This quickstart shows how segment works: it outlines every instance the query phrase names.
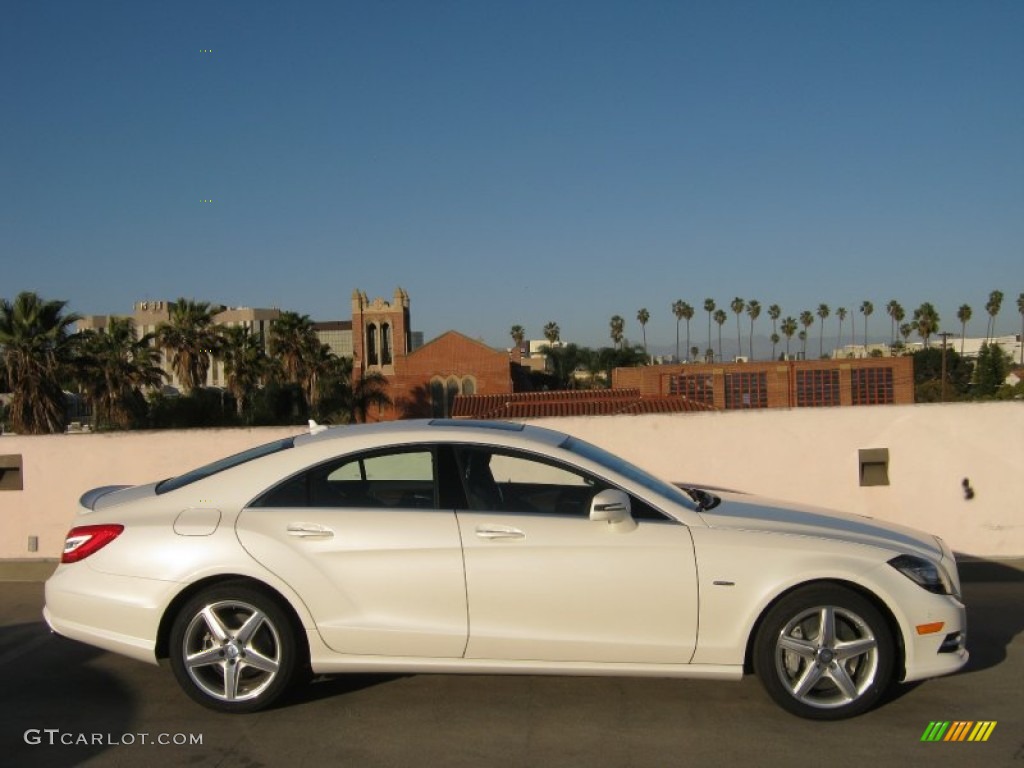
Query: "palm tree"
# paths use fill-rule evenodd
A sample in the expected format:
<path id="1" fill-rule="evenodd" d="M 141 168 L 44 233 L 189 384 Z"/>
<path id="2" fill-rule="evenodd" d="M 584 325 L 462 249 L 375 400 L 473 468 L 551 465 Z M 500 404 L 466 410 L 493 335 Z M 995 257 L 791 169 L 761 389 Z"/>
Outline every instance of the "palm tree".
<path id="1" fill-rule="evenodd" d="M 746 307 L 745 300 L 739 297 L 735 297 L 729 306 L 736 316 L 737 330 L 737 350 L 736 355 L 739 356 L 742 351 L 740 323 L 740 316 Z"/>
<path id="2" fill-rule="evenodd" d="M 712 314 L 716 308 L 715 300 L 708 298 L 704 302 L 704 309 L 708 314 L 708 343 L 707 348 L 711 350 L 712 344 L 711 326 L 712 318 Z"/>
<path id="3" fill-rule="evenodd" d="M 574 343 L 570 343 L 559 347 L 546 347 L 545 352 L 549 357 L 550 371 L 553 378 L 555 388 L 561 390 L 575 389 L 579 384 L 576 374 L 577 370 L 586 370 L 591 364 L 590 359 L 594 354 L 587 348 L 581 347 Z M 641 352 L 641 357 L 646 360 L 646 353 Z"/>
<path id="4" fill-rule="evenodd" d="M 886 305 L 886 312 L 891 320 L 891 337 L 890 346 L 895 344 L 897 328 L 896 311 L 900 306 L 899 302 L 892 298 Z"/>
<path id="5" fill-rule="evenodd" d="M 960 353 L 962 358 L 964 351 L 964 344 L 966 329 L 966 324 L 971 320 L 973 312 L 972 308 L 965 303 L 958 308 L 957 314 L 957 318 L 961 323 L 962 328 L 961 339 L 961 348 Z"/>
<path id="6" fill-rule="evenodd" d="M 860 311 L 864 316 L 864 340 L 865 354 L 867 351 L 867 328 L 868 318 L 873 312 L 874 307 L 870 301 L 864 300 L 861 305 Z"/>
<path id="7" fill-rule="evenodd" d="M 305 338 L 302 353 L 302 388 L 309 407 L 311 417 L 315 419 L 322 418 L 321 402 L 324 392 L 340 379 L 342 374 L 339 368 L 342 360 L 331 351 L 329 346 L 321 342 L 314 333 Z"/>
<path id="8" fill-rule="evenodd" d="M 1023 292 L 1017 296 L 1017 304 L 1018 310 L 1022 317 L 1022 333 L 1021 337 L 1022 341 L 1020 360 L 1021 365 L 1024 365 L 1024 292 Z"/>
<path id="9" fill-rule="evenodd" d="M 365 371 L 356 383 L 352 383 L 353 373 L 352 360 L 348 358 L 338 358 L 338 377 L 341 384 L 342 398 L 341 408 L 342 416 L 350 423 L 365 422 L 371 407 L 375 406 L 379 408 L 389 406 L 392 402 L 386 391 L 388 379 L 377 371 Z"/>
<path id="10" fill-rule="evenodd" d="M 751 331 L 750 335 L 746 341 L 746 358 L 754 360 L 754 321 L 761 316 L 761 302 L 756 299 L 752 299 L 746 303 L 746 313 L 751 319 Z"/>
<path id="11" fill-rule="evenodd" d="M 166 374 L 160 366 L 160 351 L 152 344 L 156 334 L 146 334 L 137 339 L 133 322 L 128 318 L 111 317 L 104 332 L 85 331 L 81 335 L 81 352 L 77 361 L 80 380 L 91 401 L 95 404 L 97 425 L 108 424 L 123 429 L 128 428 L 134 419 L 145 412 L 144 390 L 160 387 Z"/>
<path id="12" fill-rule="evenodd" d="M 557 323 L 550 321 L 543 327 L 543 333 L 550 345 L 553 345 L 560 340 L 560 329 Z"/>
<path id="13" fill-rule="evenodd" d="M 905 318 L 905 311 L 903 307 L 897 302 L 893 310 L 892 316 L 896 329 L 902 323 Z"/>
<path id="14" fill-rule="evenodd" d="M 169 320 L 158 325 L 156 335 L 160 345 L 172 351 L 171 367 L 185 393 L 190 394 L 196 389 L 205 385 L 213 353 L 218 348 L 219 336 L 213 324 L 214 308 L 208 303 L 180 298 L 170 306 Z"/>
<path id="15" fill-rule="evenodd" d="M 234 326 L 223 329 L 220 355 L 224 365 L 226 387 L 235 400 L 237 415 L 242 418 L 248 412 L 251 416 L 253 395 L 265 384 L 271 370 L 270 362 L 265 353 L 261 335 L 253 334 L 247 326 Z"/>
<path id="16" fill-rule="evenodd" d="M 718 354 L 719 360 L 723 360 L 722 347 L 722 327 L 727 319 L 727 315 L 723 309 L 717 309 L 714 314 L 714 319 L 718 326 Z"/>
<path id="17" fill-rule="evenodd" d="M 904 323 L 899 326 L 899 332 L 903 339 L 903 346 L 905 347 L 908 339 L 913 330 L 913 325 L 909 323 Z"/>
<path id="18" fill-rule="evenodd" d="M 802 355 L 803 359 L 806 359 L 806 351 L 807 329 L 814 323 L 814 316 L 808 309 L 801 312 L 798 320 L 803 327 L 802 335 L 798 336 L 802 342 Z"/>
<path id="19" fill-rule="evenodd" d="M 616 314 L 610 319 L 610 336 L 614 344 L 617 348 L 621 347 L 624 336 L 624 318 Z"/>
<path id="20" fill-rule="evenodd" d="M 830 315 L 830 307 L 826 304 L 820 303 L 816 311 L 817 316 L 821 319 L 821 330 L 819 334 L 819 358 L 823 358 L 823 337 L 825 329 L 825 321 Z"/>
<path id="21" fill-rule="evenodd" d="M 839 307 L 836 311 L 836 315 L 839 321 L 838 342 L 840 349 L 843 345 L 842 336 L 842 326 L 848 314 L 848 310 L 844 307 Z"/>
<path id="22" fill-rule="evenodd" d="M 988 332 L 987 330 L 986 341 L 991 340 L 995 334 L 995 319 L 1000 311 L 1004 296 L 1001 291 L 995 290 L 990 293 L 988 302 L 986 304 L 986 310 L 989 315 Z"/>
<path id="23" fill-rule="evenodd" d="M 294 385 L 298 393 L 300 411 L 306 410 L 313 405 L 309 400 L 312 393 L 310 383 L 313 378 L 319 378 L 319 371 L 313 371 L 311 367 L 323 363 L 317 358 L 319 341 L 312 327 L 312 322 L 308 316 L 290 311 L 284 311 L 271 324 L 268 339 L 268 351 L 279 376 L 288 384 Z"/>
<path id="24" fill-rule="evenodd" d="M 780 337 L 777 332 L 773 332 L 770 337 L 773 347 L 773 360 L 774 358 L 774 353 L 776 346 L 780 341 Z"/>
<path id="25" fill-rule="evenodd" d="M 927 349 L 930 335 L 938 332 L 940 319 L 937 312 L 931 303 L 925 302 L 914 312 L 913 321 L 913 325 L 924 342 L 924 345 Z"/>
<path id="26" fill-rule="evenodd" d="M 750 300 L 747 304 L 747 312 L 750 319 L 749 350 L 749 359 L 754 360 L 753 351 L 753 347 L 754 323 L 761 313 L 761 307 L 760 302 L 756 300 Z"/>
<path id="27" fill-rule="evenodd" d="M 511 327 L 510 334 L 513 340 L 515 348 L 521 349 L 525 336 L 525 329 L 520 325 L 516 324 Z"/>
<path id="28" fill-rule="evenodd" d="M 11 302 L 0 300 L 0 355 L 12 395 L 9 410 L 12 425 L 17 433 L 36 434 L 62 432 L 65 424 L 65 400 L 62 383 L 69 376 L 71 359 L 78 342 L 68 331 L 81 318 L 74 314 L 63 314 L 66 301 L 46 301 L 33 292 L 22 292 Z"/>
<path id="29" fill-rule="evenodd" d="M 782 321 L 781 328 L 783 334 L 786 338 L 786 358 L 789 359 L 790 355 L 790 342 L 797 329 L 797 321 L 792 316 L 788 316 Z"/>
<path id="30" fill-rule="evenodd" d="M 694 307 L 686 302 L 682 302 L 681 315 L 686 322 L 686 345 L 687 349 L 691 349 L 690 344 L 690 322 L 694 316 L 695 312 Z"/>
<path id="31" fill-rule="evenodd" d="M 778 339 L 777 327 L 776 324 L 781 315 L 781 307 L 777 304 L 771 304 L 768 309 L 768 315 L 772 321 L 772 336 Z M 772 358 L 774 361 L 777 341 L 773 341 Z"/>
<path id="32" fill-rule="evenodd" d="M 649 320 L 650 315 L 648 310 L 645 308 L 641 308 L 637 314 L 637 319 L 641 326 L 642 330 L 644 354 L 648 357 L 646 338 L 646 325 Z"/>
<path id="33" fill-rule="evenodd" d="M 317 340 L 309 316 L 291 311 L 283 311 L 271 324 L 268 341 L 268 353 L 278 361 L 285 381 L 301 386 L 305 375 L 304 363 L 311 347 L 311 339 Z"/>
<path id="34" fill-rule="evenodd" d="M 677 300 L 672 303 L 672 312 L 677 321 L 676 332 L 676 359 L 677 361 L 681 360 L 680 353 L 680 334 L 679 325 L 684 316 L 684 311 L 685 303 L 681 300 Z"/>

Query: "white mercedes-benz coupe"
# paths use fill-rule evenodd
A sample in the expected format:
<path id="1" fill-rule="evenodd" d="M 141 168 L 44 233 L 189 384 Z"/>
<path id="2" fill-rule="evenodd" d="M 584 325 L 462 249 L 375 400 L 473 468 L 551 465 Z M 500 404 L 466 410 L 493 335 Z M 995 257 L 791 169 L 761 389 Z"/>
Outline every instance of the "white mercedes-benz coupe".
<path id="1" fill-rule="evenodd" d="M 954 557 L 939 538 L 879 521 L 670 484 L 593 445 L 554 431 L 514 423 L 437 420 L 312 429 L 155 484 L 99 488 L 84 494 L 59 567 L 46 584 L 45 620 L 61 635 L 151 663 L 167 658 L 178 682 L 193 699 L 218 711 L 249 712 L 264 708 L 308 673 L 496 673 L 688 677 L 734 680 L 753 670 L 776 703 L 799 716 L 825 720 L 853 716 L 875 705 L 893 683 L 953 673 L 967 663 L 965 614 Z"/>

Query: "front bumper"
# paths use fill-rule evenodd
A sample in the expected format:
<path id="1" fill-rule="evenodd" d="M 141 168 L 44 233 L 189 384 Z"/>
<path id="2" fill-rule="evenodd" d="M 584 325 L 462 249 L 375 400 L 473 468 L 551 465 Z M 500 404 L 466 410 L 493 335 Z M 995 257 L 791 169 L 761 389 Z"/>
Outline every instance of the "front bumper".
<path id="1" fill-rule="evenodd" d="M 958 599 L 952 596 L 929 595 L 927 610 L 916 611 L 913 620 L 904 627 L 905 657 L 905 673 L 902 681 L 909 682 L 954 673 L 963 667 L 969 659 L 969 653 L 966 648 L 967 635 L 966 608 Z M 942 624 L 938 631 L 932 631 L 933 626 Z M 922 634 L 919 627 L 926 631 Z"/>

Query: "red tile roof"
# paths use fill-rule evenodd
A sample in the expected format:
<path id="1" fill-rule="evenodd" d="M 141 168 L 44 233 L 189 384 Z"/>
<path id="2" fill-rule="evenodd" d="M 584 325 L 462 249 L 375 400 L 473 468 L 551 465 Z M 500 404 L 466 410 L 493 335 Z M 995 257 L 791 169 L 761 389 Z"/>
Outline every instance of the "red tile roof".
<path id="1" fill-rule="evenodd" d="M 455 398 L 452 415 L 456 418 L 505 419 L 595 415 L 674 413 L 717 410 L 713 406 L 693 401 L 680 396 L 642 395 L 639 389 L 611 389 L 607 390 L 571 390 L 485 395 L 460 395 Z"/>

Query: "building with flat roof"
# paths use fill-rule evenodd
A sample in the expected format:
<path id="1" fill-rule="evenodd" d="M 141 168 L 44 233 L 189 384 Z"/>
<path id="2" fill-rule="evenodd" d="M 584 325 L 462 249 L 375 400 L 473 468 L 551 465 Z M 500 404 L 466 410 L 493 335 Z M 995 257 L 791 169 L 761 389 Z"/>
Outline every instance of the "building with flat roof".
<path id="1" fill-rule="evenodd" d="M 313 330 L 320 342 L 327 345 L 333 354 L 339 357 L 353 358 L 353 349 L 352 326 L 351 321 L 324 321 L 313 323 Z"/>
<path id="2" fill-rule="evenodd" d="M 909 357 L 889 357 L 807 361 L 788 361 L 659 365 L 615 369 L 612 376 L 613 388 L 636 388 L 644 395 L 677 396 L 725 410 L 895 404 L 912 404 L 914 400 L 913 360 Z"/>

